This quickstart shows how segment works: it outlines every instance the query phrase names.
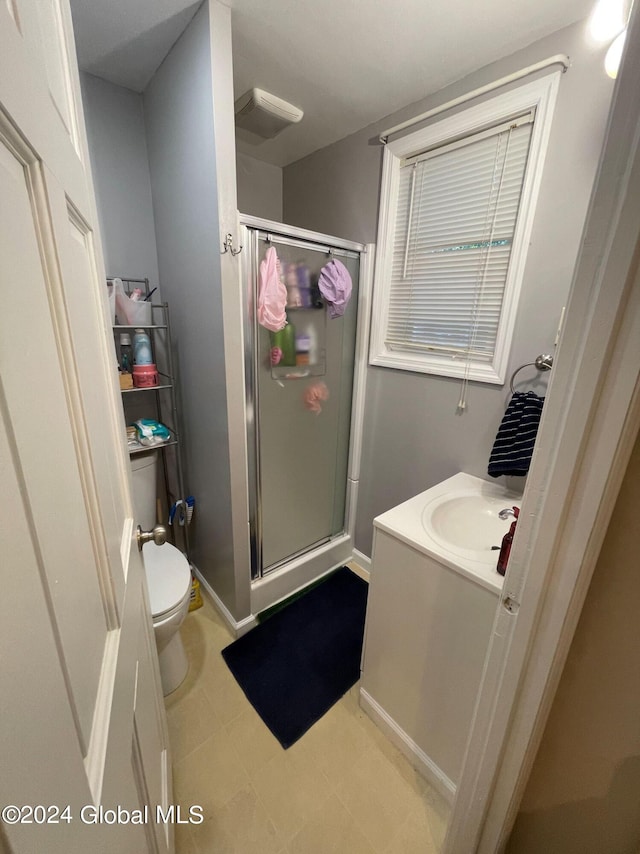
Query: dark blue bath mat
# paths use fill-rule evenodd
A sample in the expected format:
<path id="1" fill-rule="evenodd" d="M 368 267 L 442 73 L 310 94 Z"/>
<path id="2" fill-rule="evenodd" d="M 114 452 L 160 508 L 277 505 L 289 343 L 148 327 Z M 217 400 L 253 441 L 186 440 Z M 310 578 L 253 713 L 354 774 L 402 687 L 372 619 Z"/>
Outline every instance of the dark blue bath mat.
<path id="1" fill-rule="evenodd" d="M 359 678 L 368 584 L 343 566 L 313 589 L 222 650 L 224 659 L 248 699 L 276 738 L 285 749 L 293 744 L 340 699 Z"/>

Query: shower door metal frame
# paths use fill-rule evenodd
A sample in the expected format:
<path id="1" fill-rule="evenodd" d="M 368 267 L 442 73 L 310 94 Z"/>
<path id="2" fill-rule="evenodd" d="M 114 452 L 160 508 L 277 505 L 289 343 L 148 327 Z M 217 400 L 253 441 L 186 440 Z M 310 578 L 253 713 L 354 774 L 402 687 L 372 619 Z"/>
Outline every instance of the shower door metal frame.
<path id="1" fill-rule="evenodd" d="M 328 255 L 359 256 L 359 301 L 363 282 L 363 263 L 367 247 L 362 244 L 241 214 L 242 244 L 246 249 L 242 259 L 244 362 L 247 451 L 249 529 L 252 582 L 260 579 L 292 561 L 345 534 L 349 526 L 349 507 L 346 501 L 342 532 L 322 539 L 272 565 L 266 573 L 262 565 L 262 524 L 259 432 L 260 428 L 258 381 L 259 357 L 257 344 L 258 324 L 255 309 L 257 294 L 259 243 L 261 238 L 269 238 L 270 242 L 324 252 Z M 353 427 L 358 387 L 355 362 L 349 439 L 350 459 L 353 440 Z M 359 311 L 356 326 L 355 356 L 357 361 L 361 319 Z M 350 462 L 347 469 L 345 489 L 349 480 Z"/>

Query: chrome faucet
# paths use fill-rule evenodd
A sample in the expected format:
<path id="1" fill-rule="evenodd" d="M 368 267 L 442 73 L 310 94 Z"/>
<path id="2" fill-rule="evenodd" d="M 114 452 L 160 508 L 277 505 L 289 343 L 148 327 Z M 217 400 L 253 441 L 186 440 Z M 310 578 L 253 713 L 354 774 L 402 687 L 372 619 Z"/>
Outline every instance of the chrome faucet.
<path id="1" fill-rule="evenodd" d="M 501 520 L 505 520 L 511 516 L 517 519 L 517 516 L 514 509 L 510 508 L 505 508 L 498 512 L 498 515 Z"/>

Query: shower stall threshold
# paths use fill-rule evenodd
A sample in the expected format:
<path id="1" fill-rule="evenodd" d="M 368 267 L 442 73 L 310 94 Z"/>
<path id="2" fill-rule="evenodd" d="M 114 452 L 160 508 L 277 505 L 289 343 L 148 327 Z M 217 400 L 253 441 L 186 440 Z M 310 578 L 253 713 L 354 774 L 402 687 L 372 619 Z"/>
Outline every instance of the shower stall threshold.
<path id="1" fill-rule="evenodd" d="M 289 565 L 293 562 L 313 552 L 318 548 L 332 541 L 335 537 L 324 537 L 308 546 L 265 568 L 262 574 L 264 578 L 269 574 L 285 567 Z M 340 532 L 335 538 L 343 536 L 345 532 Z"/>
<path id="2" fill-rule="evenodd" d="M 353 547 L 351 535 L 345 533 L 322 543 L 272 569 L 261 578 L 251 581 L 251 612 L 255 615 L 297 592 L 352 559 Z"/>

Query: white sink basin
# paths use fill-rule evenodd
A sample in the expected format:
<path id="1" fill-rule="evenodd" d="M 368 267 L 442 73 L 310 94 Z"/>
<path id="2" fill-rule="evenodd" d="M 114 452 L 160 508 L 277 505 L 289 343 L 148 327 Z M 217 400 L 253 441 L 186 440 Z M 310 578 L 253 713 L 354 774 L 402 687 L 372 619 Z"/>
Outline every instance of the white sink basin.
<path id="1" fill-rule="evenodd" d="M 502 521 L 498 515 L 501 510 L 521 506 L 522 494 L 506 489 L 500 484 L 487 481 L 465 473 L 458 473 L 375 518 L 374 525 L 377 529 L 405 542 L 413 548 L 444 564 L 487 589 L 499 592 L 502 588 L 503 578 L 496 569 L 502 538 L 513 522 L 513 515 Z"/>
<path id="2" fill-rule="evenodd" d="M 493 546 L 500 546 L 504 535 L 514 520 L 510 515 L 505 521 L 499 518 L 499 511 L 513 506 L 506 497 L 466 493 L 440 496 L 425 506 L 422 515 L 422 524 L 429 535 L 440 542 L 444 547 L 454 552 L 461 551 L 477 554 L 491 552 Z"/>

